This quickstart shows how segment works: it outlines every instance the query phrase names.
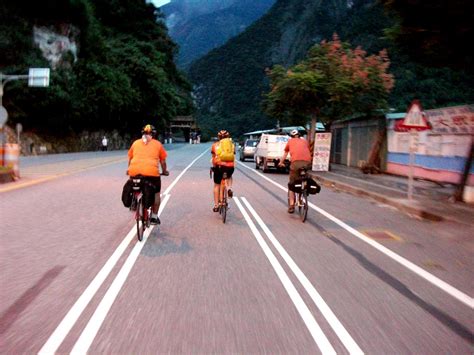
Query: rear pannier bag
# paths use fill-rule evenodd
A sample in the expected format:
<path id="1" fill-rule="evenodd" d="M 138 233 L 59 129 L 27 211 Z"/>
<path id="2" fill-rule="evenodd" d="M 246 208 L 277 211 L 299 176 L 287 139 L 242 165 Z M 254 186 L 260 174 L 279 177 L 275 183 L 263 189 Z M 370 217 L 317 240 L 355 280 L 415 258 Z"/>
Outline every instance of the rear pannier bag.
<path id="1" fill-rule="evenodd" d="M 316 194 L 320 192 L 321 188 L 319 184 L 313 179 L 312 178 L 308 178 L 306 188 L 308 194 Z M 302 191 L 302 181 L 301 179 L 297 179 L 292 183 L 288 183 L 288 187 L 290 191 L 292 191 L 296 193 L 301 193 Z"/>
<path id="2" fill-rule="evenodd" d="M 122 196 L 122 202 L 124 206 L 125 207 L 129 208 L 131 206 L 133 197 L 133 183 L 129 178 L 123 187 Z"/>
<path id="3" fill-rule="evenodd" d="M 301 193 L 302 189 L 301 190 L 302 185 L 302 181 L 300 179 L 296 179 L 293 183 L 288 183 L 288 187 L 290 191 L 292 191 L 296 193 Z"/>
<path id="4" fill-rule="evenodd" d="M 321 187 L 314 179 L 310 178 L 308 181 L 307 190 L 308 194 L 316 194 L 320 192 L 321 188 Z"/>

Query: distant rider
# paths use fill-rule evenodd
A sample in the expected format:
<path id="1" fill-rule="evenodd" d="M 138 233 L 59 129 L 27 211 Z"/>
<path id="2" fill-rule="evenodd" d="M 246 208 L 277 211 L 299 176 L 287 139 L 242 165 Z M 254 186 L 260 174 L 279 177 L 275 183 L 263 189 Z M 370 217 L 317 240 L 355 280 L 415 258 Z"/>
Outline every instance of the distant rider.
<path id="1" fill-rule="evenodd" d="M 229 198 L 233 198 L 232 183 L 232 175 L 234 171 L 235 147 L 230 138 L 229 132 L 225 130 L 221 130 L 218 134 L 218 141 L 213 144 L 211 149 L 213 170 L 214 174 L 214 187 L 213 191 L 214 195 L 214 204 L 213 211 L 218 213 L 219 207 L 219 203 L 222 197 L 223 191 L 220 187 L 224 172 L 227 173 L 226 186 L 227 184 Z M 224 152 L 222 148 L 231 149 L 233 152 Z"/>
<path id="2" fill-rule="evenodd" d="M 288 141 L 285 147 L 283 156 L 279 164 L 280 167 L 284 167 L 284 162 L 289 152 L 291 161 L 290 166 L 288 189 L 289 202 L 288 213 L 293 213 L 295 209 L 295 192 L 290 190 L 290 187 L 298 178 L 299 169 L 303 167 L 311 171 L 312 163 L 312 159 L 309 144 L 304 138 L 300 138 L 299 132 L 295 129 L 290 132 L 291 137 Z"/>
<path id="3" fill-rule="evenodd" d="M 157 133 L 155 127 L 149 124 L 147 124 L 142 130 L 142 138 L 134 141 L 128 152 L 129 161 L 128 174 L 132 177 L 140 175 L 153 185 L 155 189 L 155 201 L 152 209 L 151 224 L 160 224 L 160 221 L 158 217 L 158 212 L 160 204 L 161 181 L 159 169 L 159 164 L 161 165 L 162 171 L 162 175 L 166 176 L 170 174 L 167 170 L 166 160 L 167 153 L 160 141 L 155 139 Z"/>

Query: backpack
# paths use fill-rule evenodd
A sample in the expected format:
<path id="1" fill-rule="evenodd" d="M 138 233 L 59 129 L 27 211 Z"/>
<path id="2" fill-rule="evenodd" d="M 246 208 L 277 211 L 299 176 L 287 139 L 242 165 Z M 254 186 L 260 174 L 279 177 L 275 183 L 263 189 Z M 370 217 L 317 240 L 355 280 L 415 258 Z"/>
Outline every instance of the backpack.
<path id="1" fill-rule="evenodd" d="M 217 149 L 217 157 L 218 155 L 220 161 L 225 162 L 233 162 L 234 160 L 234 145 L 231 140 L 230 138 L 225 138 L 221 140 L 220 139 L 219 145 Z"/>

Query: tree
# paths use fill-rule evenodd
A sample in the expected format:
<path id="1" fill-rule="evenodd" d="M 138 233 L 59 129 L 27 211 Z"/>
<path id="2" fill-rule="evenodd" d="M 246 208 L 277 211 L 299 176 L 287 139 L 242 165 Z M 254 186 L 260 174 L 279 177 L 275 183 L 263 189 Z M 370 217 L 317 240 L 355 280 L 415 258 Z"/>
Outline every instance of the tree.
<path id="1" fill-rule="evenodd" d="M 359 47 L 351 49 L 349 43 L 340 41 L 335 33 L 332 40 L 328 42 L 324 41 L 310 49 L 307 56 L 304 60 L 287 70 L 278 65 L 267 71 L 270 82 L 270 91 L 266 96 L 262 106 L 268 115 L 281 119 L 288 119 L 293 123 L 303 124 L 311 117 L 311 126 L 309 134 L 311 143 L 314 138 L 315 128 L 318 116 L 325 124 L 357 113 L 369 113 L 375 110 L 385 108 L 388 95 L 394 84 L 393 76 L 387 72 L 390 63 L 386 51 L 382 50 L 378 55 L 369 55 Z"/>
<path id="2" fill-rule="evenodd" d="M 385 30 L 387 37 L 396 41 L 409 56 L 418 62 L 428 66 L 447 66 L 452 68 L 461 69 L 472 72 L 473 58 L 470 44 L 473 38 L 474 10 L 474 2 L 469 0 L 433 0 L 429 1 L 417 0 L 381 0 L 383 5 L 392 18 L 396 18 L 396 24 Z"/>

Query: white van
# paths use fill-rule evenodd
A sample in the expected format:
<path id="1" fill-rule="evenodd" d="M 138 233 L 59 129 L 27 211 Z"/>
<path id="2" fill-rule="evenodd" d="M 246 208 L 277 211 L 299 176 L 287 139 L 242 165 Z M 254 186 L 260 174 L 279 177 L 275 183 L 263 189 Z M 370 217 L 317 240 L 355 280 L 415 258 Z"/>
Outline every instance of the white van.
<path id="1" fill-rule="evenodd" d="M 259 142 L 256 149 L 254 157 L 256 166 L 256 170 L 257 169 L 261 168 L 265 173 L 269 168 L 273 168 L 277 169 L 279 164 L 280 160 L 284 153 L 284 149 L 290 137 L 286 135 L 281 135 L 263 134 L 260 138 Z M 285 164 L 287 171 L 289 168 L 290 160 L 288 154 Z"/>

